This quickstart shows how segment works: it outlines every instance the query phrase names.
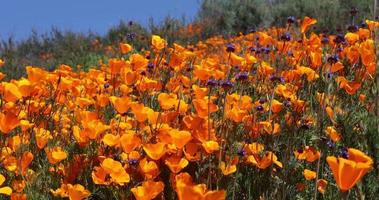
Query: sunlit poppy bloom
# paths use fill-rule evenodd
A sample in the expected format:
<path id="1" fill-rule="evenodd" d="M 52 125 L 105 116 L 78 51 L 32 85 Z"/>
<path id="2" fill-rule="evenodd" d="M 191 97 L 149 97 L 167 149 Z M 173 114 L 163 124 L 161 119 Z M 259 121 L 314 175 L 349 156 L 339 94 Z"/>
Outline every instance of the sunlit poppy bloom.
<path id="1" fill-rule="evenodd" d="M 178 103 L 177 97 L 178 96 L 174 94 L 160 93 L 158 96 L 158 101 L 162 109 L 167 110 L 172 109 L 170 108 L 175 108 Z"/>
<path id="2" fill-rule="evenodd" d="M 317 20 L 315 19 L 313 19 L 309 17 L 305 16 L 301 24 L 301 25 L 300 29 L 301 33 L 305 33 L 311 25 L 313 25 L 317 23 Z"/>
<path id="3" fill-rule="evenodd" d="M 337 132 L 333 126 L 328 126 L 325 131 L 325 132 L 330 138 L 333 142 L 337 142 L 340 141 L 341 137 L 341 135 Z"/>
<path id="4" fill-rule="evenodd" d="M 357 182 L 359 182 L 362 177 L 371 169 L 373 164 L 373 160 L 368 156 L 362 152 L 358 150 L 353 148 L 349 148 L 347 154 L 347 158 L 342 157 L 328 156 L 326 159 L 331 169 L 338 187 L 343 191 L 346 191 L 354 187 Z"/>
<path id="5" fill-rule="evenodd" d="M 34 158 L 34 155 L 30 152 L 24 152 L 21 157 L 19 165 L 21 173 L 24 175 L 25 175 L 29 166 Z"/>
<path id="6" fill-rule="evenodd" d="M 179 156 L 174 155 L 167 158 L 165 159 L 165 163 L 169 168 L 172 173 L 178 173 L 183 169 L 189 164 L 188 160 Z"/>
<path id="7" fill-rule="evenodd" d="M 145 152 L 150 158 L 154 160 L 158 160 L 163 156 L 165 155 L 166 151 L 166 144 L 161 142 L 157 142 L 159 143 L 151 144 L 145 144 L 144 143 L 143 148 Z"/>
<path id="8" fill-rule="evenodd" d="M 10 195 L 12 194 L 12 188 L 11 188 L 8 186 L 2 187 L 2 185 L 5 181 L 6 180 L 4 176 L 1 174 L 0 175 L 0 194 L 4 194 L 9 196 Z"/>
<path id="9" fill-rule="evenodd" d="M 200 145 L 196 143 L 190 142 L 188 143 L 187 143 L 183 149 L 184 154 L 187 160 L 192 161 L 196 161 L 200 160 Z"/>
<path id="10" fill-rule="evenodd" d="M 309 181 L 310 180 L 312 180 L 316 178 L 316 172 L 312 171 L 313 170 L 304 169 L 303 174 L 305 178 L 305 179 Z"/>
<path id="11" fill-rule="evenodd" d="M 273 152 L 269 151 L 262 155 L 258 154 L 254 154 L 249 156 L 248 155 L 247 162 L 252 164 L 256 166 L 261 169 L 265 169 L 274 164 L 281 168 L 283 167 L 282 163 L 280 161 L 279 162 L 277 157 Z"/>
<path id="12" fill-rule="evenodd" d="M 217 151 L 219 150 L 219 146 L 218 142 L 214 141 L 204 141 L 206 142 L 202 143 L 202 145 L 205 151 L 210 154 L 211 153 L 215 152 L 213 151 Z"/>
<path id="13" fill-rule="evenodd" d="M 112 104 L 117 111 L 118 113 L 123 114 L 127 112 L 129 110 L 131 103 L 130 99 L 127 97 L 123 97 L 119 98 L 119 97 L 112 96 L 109 98 Z"/>
<path id="14" fill-rule="evenodd" d="M 135 149 L 141 145 L 141 139 L 132 131 L 128 131 L 127 133 L 123 134 L 119 140 L 122 148 L 125 153 L 129 153 L 131 152 Z"/>
<path id="15" fill-rule="evenodd" d="M 160 171 L 158 165 L 153 161 L 149 161 L 145 158 L 139 162 L 139 168 L 144 176 L 145 178 L 149 179 L 153 179 L 157 176 L 159 175 Z"/>
<path id="16" fill-rule="evenodd" d="M 142 183 L 142 186 L 135 187 L 131 189 L 131 191 L 136 199 L 137 200 L 151 200 L 153 199 L 164 190 L 164 186 L 163 182 L 159 181 L 159 182 L 150 181 L 146 181 Z"/>
<path id="17" fill-rule="evenodd" d="M 226 176 L 232 174 L 236 172 L 237 168 L 238 161 L 238 157 L 234 158 L 236 159 L 233 159 L 231 163 L 226 164 L 226 163 L 222 161 L 219 166 L 219 167 L 221 170 L 223 174 L 224 175 Z"/>
<path id="18" fill-rule="evenodd" d="M 160 50 L 164 48 L 165 48 L 166 44 L 166 41 L 159 36 L 155 35 L 153 35 L 152 38 L 151 42 L 153 47 L 158 50 Z"/>
<path id="19" fill-rule="evenodd" d="M 68 197 L 71 200 L 81 200 L 87 198 L 90 194 L 91 193 L 82 186 L 83 185 L 77 184 L 74 185 L 70 184 L 62 184 L 61 187 L 55 190 L 52 190 L 51 188 L 50 192 L 55 196 L 58 196 L 64 198 L 64 197 Z"/>
<path id="20" fill-rule="evenodd" d="M 195 185 L 193 184 L 191 176 L 187 173 L 182 173 L 180 174 L 175 176 L 176 186 L 176 190 L 178 197 L 179 200 L 190 200 L 194 199 L 203 200 L 224 200 L 226 197 L 226 193 L 224 190 L 216 191 L 207 191 L 206 185 L 205 184 L 201 184 Z"/>
<path id="21" fill-rule="evenodd" d="M 45 151 L 47 155 L 49 163 L 53 165 L 58 163 L 63 160 L 67 158 L 67 153 L 60 148 L 62 147 L 56 147 L 52 149 L 48 148 L 45 148 Z"/>
<path id="22" fill-rule="evenodd" d="M 103 168 L 105 173 L 110 175 L 109 176 L 111 177 L 111 181 L 120 185 L 123 185 L 129 182 L 130 180 L 129 174 L 126 172 L 121 163 L 110 158 L 105 158 L 101 164 L 101 168 Z"/>
<path id="23" fill-rule="evenodd" d="M 126 54 L 130 52 L 132 50 L 132 46 L 126 43 L 121 43 L 119 44 L 120 48 L 122 54 Z"/>
<path id="24" fill-rule="evenodd" d="M 318 151 L 313 147 L 306 146 L 305 148 L 298 150 L 297 149 L 294 153 L 296 158 L 300 160 L 305 160 L 309 162 L 313 162 L 320 158 L 321 154 L 319 151 Z"/>
<path id="25" fill-rule="evenodd" d="M 6 134 L 10 132 L 20 124 L 20 121 L 15 114 L 7 112 L 8 113 L 2 113 L 1 111 L 0 116 L 0 130 L 1 132 Z"/>
<path id="26" fill-rule="evenodd" d="M 42 128 L 34 128 L 35 136 L 38 148 L 41 149 L 43 149 L 50 139 L 54 139 L 53 138 L 50 132 L 50 131 Z"/>

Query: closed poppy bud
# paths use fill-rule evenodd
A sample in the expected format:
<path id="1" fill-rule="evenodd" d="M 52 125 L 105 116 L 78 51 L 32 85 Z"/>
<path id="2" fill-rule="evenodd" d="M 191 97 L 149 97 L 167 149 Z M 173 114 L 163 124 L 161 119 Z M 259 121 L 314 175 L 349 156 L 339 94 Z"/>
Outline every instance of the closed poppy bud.
<path id="1" fill-rule="evenodd" d="M 359 100 L 362 104 L 365 100 L 366 98 L 366 95 L 362 94 L 360 94 L 359 96 Z"/>

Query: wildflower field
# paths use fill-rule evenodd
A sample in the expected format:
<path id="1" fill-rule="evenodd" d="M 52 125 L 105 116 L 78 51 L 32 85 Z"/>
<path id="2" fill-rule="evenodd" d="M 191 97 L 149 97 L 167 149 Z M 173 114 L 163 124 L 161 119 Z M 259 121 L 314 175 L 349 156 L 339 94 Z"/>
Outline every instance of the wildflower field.
<path id="1" fill-rule="evenodd" d="M 231 37 L 214 36 L 191 45 L 169 44 L 166 39 L 157 35 L 149 35 L 149 47 L 138 49 L 131 42 L 118 44 L 113 58 L 101 60 L 97 65 L 87 68 L 62 64 L 57 69 L 50 71 L 37 66 L 25 66 L 26 75 L 18 79 L 7 80 L 7 74 L 1 72 L 0 97 L 0 199 L 20 200 L 25 199 L 135 199 L 139 200 L 164 199 L 196 200 L 299 199 L 377 199 L 379 195 L 379 91 L 379 79 L 377 61 L 379 21 L 366 20 L 364 25 L 349 27 L 349 31 L 330 34 L 311 32 L 318 20 L 308 17 L 299 20 L 288 16 L 286 26 L 257 30 Z M 0 61 L 0 65 L 7 63 L 5 59 Z"/>

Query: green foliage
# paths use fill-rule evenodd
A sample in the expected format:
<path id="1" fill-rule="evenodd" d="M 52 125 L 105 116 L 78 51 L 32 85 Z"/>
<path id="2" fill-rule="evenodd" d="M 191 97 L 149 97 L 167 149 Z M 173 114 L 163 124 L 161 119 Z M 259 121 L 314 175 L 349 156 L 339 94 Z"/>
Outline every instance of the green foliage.
<path id="1" fill-rule="evenodd" d="M 224 0 L 204 0 L 201 5 L 197 20 L 202 22 L 207 25 L 206 29 L 210 34 L 219 33 L 229 34 L 239 32 L 245 32 L 252 28 L 258 27 L 281 26 L 285 25 L 288 16 L 293 16 L 300 20 L 305 16 L 309 16 L 318 19 L 317 29 L 322 30 L 327 29 L 333 32 L 338 28 L 345 29 L 347 25 L 351 24 L 352 20 L 349 16 L 351 8 L 354 7 L 358 9 L 358 13 L 354 20 L 356 24 L 360 24 L 363 19 L 372 18 L 373 14 L 373 8 L 374 0 L 369 0 L 365 1 L 357 0 L 277 0 L 238 0 L 234 1 Z"/>

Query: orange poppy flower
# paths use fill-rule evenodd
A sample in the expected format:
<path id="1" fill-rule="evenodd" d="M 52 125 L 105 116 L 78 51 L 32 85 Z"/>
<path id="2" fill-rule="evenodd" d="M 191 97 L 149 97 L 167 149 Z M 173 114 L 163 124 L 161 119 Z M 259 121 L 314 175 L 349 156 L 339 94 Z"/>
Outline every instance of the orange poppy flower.
<path id="1" fill-rule="evenodd" d="M 349 95 L 351 95 L 355 94 L 360 87 L 361 87 L 361 83 L 353 81 L 354 82 L 349 82 L 346 78 L 342 76 L 338 76 L 336 79 L 336 82 L 339 84 L 340 88 L 344 89 Z"/>
<path id="2" fill-rule="evenodd" d="M 273 164 L 274 164 L 281 168 L 283 167 L 282 163 L 279 161 L 278 160 L 277 156 L 272 152 L 271 151 L 267 151 L 264 155 L 255 154 L 248 156 L 247 161 L 247 162 L 252 164 L 256 166 L 261 169 L 265 169 Z"/>
<path id="3" fill-rule="evenodd" d="M 93 182 L 96 184 L 106 185 L 110 184 L 110 182 L 105 180 L 107 179 L 106 178 L 107 174 L 105 170 L 101 167 L 94 167 L 94 170 L 93 170 L 91 175 L 92 177 Z"/>
<path id="4" fill-rule="evenodd" d="M 3 90 L 4 94 L 4 99 L 8 102 L 14 102 L 22 98 L 22 94 L 16 84 L 12 83 L 3 82 L 2 84 L 4 88 Z"/>
<path id="5" fill-rule="evenodd" d="M 63 198 L 67 197 L 71 200 L 81 200 L 87 198 L 90 194 L 91 193 L 82 186 L 83 185 L 77 184 L 74 185 L 70 184 L 62 184 L 61 187 L 55 190 L 50 189 L 52 190 L 49 191 L 55 196 L 59 196 Z"/>
<path id="6" fill-rule="evenodd" d="M 209 154 L 213 153 L 214 151 L 218 151 L 220 147 L 218 143 L 219 142 L 213 141 L 206 141 L 202 143 L 202 145 L 205 151 Z"/>
<path id="7" fill-rule="evenodd" d="M 211 113 L 216 112 L 218 109 L 217 104 L 216 106 L 213 102 L 215 98 L 212 98 L 212 96 L 209 103 L 208 98 L 209 97 L 205 97 L 202 99 L 197 99 L 193 100 L 193 104 L 196 110 L 199 117 L 203 118 L 207 118 L 208 116 L 208 112 Z M 209 111 L 208 109 L 209 106 Z"/>
<path id="8" fill-rule="evenodd" d="M 27 65 L 26 70 L 28 77 L 29 81 L 31 81 L 33 83 L 37 83 L 42 81 L 46 79 L 47 75 L 47 72 L 41 68 L 40 67 L 36 67 L 28 66 Z"/>
<path id="9" fill-rule="evenodd" d="M 326 159 L 331 169 L 338 187 L 343 191 L 346 191 L 354 187 L 357 182 L 371 169 L 373 164 L 373 160 L 368 156 L 362 152 L 358 150 L 353 148 L 348 148 L 348 158 L 329 156 Z"/>
<path id="10" fill-rule="evenodd" d="M 176 190 L 178 197 L 179 200 L 194 200 L 192 199 L 201 200 L 224 200 L 226 197 L 226 193 L 224 190 L 216 191 L 207 191 L 206 185 L 205 184 L 201 184 L 195 185 L 193 184 L 191 176 L 187 173 L 182 173 L 180 174 L 175 176 L 176 186 Z"/>
<path id="11" fill-rule="evenodd" d="M 326 133 L 330 138 L 333 142 L 336 142 L 340 141 L 341 137 L 339 133 L 335 130 L 333 126 L 328 126 L 325 131 Z"/>
<path id="12" fill-rule="evenodd" d="M 184 154 L 187 160 L 192 161 L 196 161 L 200 160 L 200 145 L 196 143 L 192 142 L 188 142 L 183 149 Z"/>
<path id="13" fill-rule="evenodd" d="M 35 138 L 36 138 L 37 146 L 39 149 L 43 149 L 47 143 L 48 143 L 49 139 L 53 139 L 53 138 L 50 133 L 50 131 L 42 128 L 34 128 Z"/>
<path id="14" fill-rule="evenodd" d="M 160 171 L 158 165 L 153 161 L 149 161 L 145 158 L 139 162 L 139 168 L 146 179 L 153 179 L 159 175 Z"/>
<path id="15" fill-rule="evenodd" d="M 145 152 L 150 158 L 154 160 L 158 160 L 163 156 L 166 154 L 166 144 L 161 142 L 157 142 L 159 143 L 151 144 L 145 144 L 144 143 L 143 148 Z"/>
<path id="16" fill-rule="evenodd" d="M 120 137 L 119 135 L 107 134 L 105 136 L 104 134 L 103 140 L 102 138 L 103 143 L 107 145 L 113 147 L 111 146 L 115 146 L 118 145 L 120 141 Z"/>
<path id="17" fill-rule="evenodd" d="M 132 50 L 132 46 L 126 43 L 121 43 L 119 44 L 120 48 L 122 54 L 126 54 L 130 52 Z"/>
<path id="18" fill-rule="evenodd" d="M 53 165 L 54 165 L 67 158 L 67 153 L 60 148 L 62 147 L 56 147 L 52 149 L 48 148 L 45 148 L 45 151 L 47 155 L 49 163 Z"/>
<path id="19" fill-rule="evenodd" d="M 345 38 L 350 44 L 351 45 L 352 45 L 358 41 L 359 40 L 359 36 L 358 34 L 349 32 L 349 34 L 348 32 L 345 36 Z"/>
<path id="20" fill-rule="evenodd" d="M 192 137 L 190 132 L 186 131 L 181 131 L 177 129 L 170 129 L 167 134 L 168 138 L 164 141 L 167 143 L 169 143 L 175 145 L 175 148 L 182 149 L 190 140 L 191 142 Z"/>
<path id="21" fill-rule="evenodd" d="M 168 110 L 174 108 L 176 108 L 177 103 L 178 105 L 177 95 L 173 94 L 161 93 L 158 96 L 158 101 L 160 105 L 163 110 Z"/>
<path id="22" fill-rule="evenodd" d="M 128 132 L 122 135 L 120 139 L 120 143 L 122 148 L 125 153 L 129 153 L 131 152 L 141 145 L 141 139 L 136 135 L 135 135 L 134 131 L 128 131 Z"/>
<path id="23" fill-rule="evenodd" d="M 1 186 L 5 181 L 6 180 L 4 176 L 1 174 L 0 175 L 0 194 L 4 194 L 9 196 L 10 195 L 12 194 L 12 188 L 8 187 L 9 186 L 1 187 Z"/>
<path id="24" fill-rule="evenodd" d="M 313 170 L 304 169 L 303 174 L 305 178 L 305 179 L 309 181 L 310 180 L 312 180 L 316 178 L 316 172 L 312 171 Z"/>
<path id="25" fill-rule="evenodd" d="M 11 172 L 15 171 L 17 169 L 18 165 L 18 159 L 17 161 L 16 157 L 12 156 L 8 156 L 3 159 L 2 164 L 5 168 L 7 170 Z"/>
<path id="26" fill-rule="evenodd" d="M 1 132 L 6 134 L 10 132 L 20 124 L 20 121 L 17 116 L 12 113 L 8 112 L 6 113 L 0 112 L 0 130 Z"/>
<path id="27" fill-rule="evenodd" d="M 166 41 L 159 36 L 157 35 L 153 35 L 152 38 L 151 42 L 154 49 L 159 50 L 163 49 L 163 47 L 164 49 L 166 45 Z"/>
<path id="28" fill-rule="evenodd" d="M 174 155 L 167 158 L 165 159 L 165 163 L 169 168 L 171 172 L 176 174 L 180 172 L 183 169 L 189 164 L 188 160 L 186 160 L 186 159 L 176 155 Z"/>
<path id="29" fill-rule="evenodd" d="M 28 151 L 29 152 L 24 152 L 21 157 L 19 166 L 21 172 L 24 176 L 30 164 L 34 158 L 33 154 L 32 153 Z"/>
<path id="30" fill-rule="evenodd" d="M 123 68 L 127 67 L 127 65 L 126 61 L 120 59 L 112 58 L 111 60 L 110 58 L 108 62 L 110 71 L 113 74 L 119 74 L 122 69 Z"/>
<path id="31" fill-rule="evenodd" d="M 301 151 L 297 150 L 294 153 L 296 158 L 300 160 L 307 160 L 309 162 L 313 162 L 320 158 L 321 154 L 319 151 L 318 151 L 313 147 L 306 146 L 305 148 L 301 149 Z"/>
<path id="32" fill-rule="evenodd" d="M 317 22 L 317 20 L 309 17 L 307 16 L 305 16 L 301 24 L 300 31 L 301 29 L 301 33 L 305 34 L 304 33 L 307 31 L 310 26 L 316 24 Z"/>
<path id="33" fill-rule="evenodd" d="M 337 62 L 337 63 L 332 64 L 330 71 L 330 72 L 334 73 L 339 71 L 343 69 L 344 67 L 344 66 L 341 62 Z"/>
<path id="34" fill-rule="evenodd" d="M 142 183 L 142 186 L 135 187 L 131 189 L 131 191 L 136 199 L 137 200 L 151 200 L 153 199 L 164 190 L 164 186 L 163 182 L 159 181 L 159 182 L 150 181 L 146 181 Z"/>
<path id="35" fill-rule="evenodd" d="M 111 179 L 111 181 L 120 185 L 124 185 L 124 184 L 129 182 L 130 180 L 129 174 L 127 173 L 121 164 L 121 163 L 110 158 L 105 158 L 101 164 L 102 169 L 103 168 L 105 173 L 110 175 Z"/>
<path id="36" fill-rule="evenodd" d="M 137 54 L 132 54 L 129 59 L 130 59 L 130 66 L 131 66 L 133 71 L 141 72 L 146 70 L 146 66 L 148 65 L 149 60 L 144 57 L 143 55 Z"/>
<path id="37" fill-rule="evenodd" d="M 226 163 L 222 161 L 219 166 L 219 167 L 221 170 L 223 174 L 223 175 L 227 176 L 236 172 L 237 168 L 238 160 L 237 156 L 235 159 L 233 159 L 231 163 L 226 164 Z"/>
<path id="38" fill-rule="evenodd" d="M 111 96 L 109 98 L 112 104 L 117 111 L 118 113 L 122 114 L 126 113 L 129 109 L 131 104 L 131 99 L 130 101 L 129 97 L 119 97 Z"/>

